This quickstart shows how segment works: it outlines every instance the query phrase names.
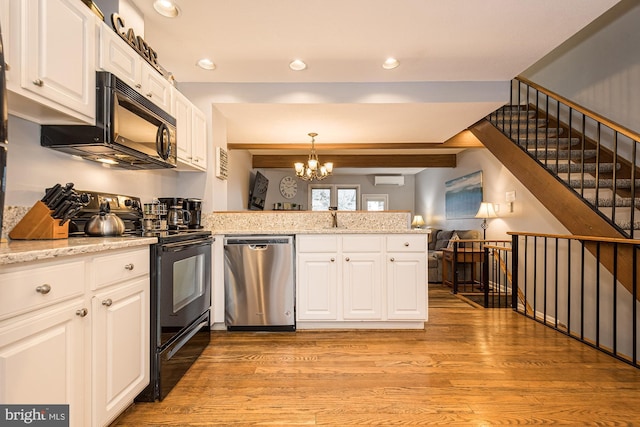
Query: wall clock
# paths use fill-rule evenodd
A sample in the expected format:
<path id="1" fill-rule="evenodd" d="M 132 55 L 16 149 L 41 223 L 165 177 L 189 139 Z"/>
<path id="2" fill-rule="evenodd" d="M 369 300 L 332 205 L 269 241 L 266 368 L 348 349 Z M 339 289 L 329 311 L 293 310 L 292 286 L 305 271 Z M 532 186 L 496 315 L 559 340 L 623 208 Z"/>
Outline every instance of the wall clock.
<path id="1" fill-rule="evenodd" d="M 297 182 L 295 178 L 291 176 L 286 176 L 280 181 L 280 185 L 279 187 L 281 195 L 287 199 L 291 199 L 295 197 L 297 193 Z"/>

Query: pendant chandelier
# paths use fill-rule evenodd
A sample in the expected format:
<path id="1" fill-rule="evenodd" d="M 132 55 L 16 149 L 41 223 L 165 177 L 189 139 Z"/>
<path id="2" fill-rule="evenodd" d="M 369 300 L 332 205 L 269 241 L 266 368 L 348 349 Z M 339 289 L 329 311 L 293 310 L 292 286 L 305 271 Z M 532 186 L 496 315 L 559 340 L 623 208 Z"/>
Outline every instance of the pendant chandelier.
<path id="1" fill-rule="evenodd" d="M 297 162 L 294 165 L 296 173 L 296 176 L 306 181 L 321 180 L 332 174 L 333 166 L 333 162 L 328 162 L 320 165 L 315 149 L 315 138 L 318 133 L 310 133 L 308 134 L 311 138 L 311 151 L 309 155 L 307 163 Z"/>

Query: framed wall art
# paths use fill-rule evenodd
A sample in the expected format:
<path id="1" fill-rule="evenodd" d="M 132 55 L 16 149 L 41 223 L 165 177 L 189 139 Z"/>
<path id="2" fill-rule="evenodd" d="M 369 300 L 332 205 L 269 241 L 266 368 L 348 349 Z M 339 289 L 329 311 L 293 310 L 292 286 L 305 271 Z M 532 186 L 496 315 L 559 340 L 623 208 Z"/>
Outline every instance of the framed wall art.
<path id="1" fill-rule="evenodd" d="M 445 207 L 446 219 L 459 219 L 474 218 L 483 199 L 483 194 L 482 171 L 477 171 L 461 177 L 445 182 Z"/>

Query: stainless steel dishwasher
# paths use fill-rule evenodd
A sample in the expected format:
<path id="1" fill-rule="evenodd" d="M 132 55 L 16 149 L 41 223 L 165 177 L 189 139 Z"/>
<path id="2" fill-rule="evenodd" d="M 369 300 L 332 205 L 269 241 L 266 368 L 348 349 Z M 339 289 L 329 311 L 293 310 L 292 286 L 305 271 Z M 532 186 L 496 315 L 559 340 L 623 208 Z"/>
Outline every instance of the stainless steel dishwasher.
<path id="1" fill-rule="evenodd" d="M 295 331 L 294 236 L 234 236 L 224 238 L 224 256 L 225 268 L 224 273 L 225 295 L 225 323 L 228 330 L 277 331 Z"/>

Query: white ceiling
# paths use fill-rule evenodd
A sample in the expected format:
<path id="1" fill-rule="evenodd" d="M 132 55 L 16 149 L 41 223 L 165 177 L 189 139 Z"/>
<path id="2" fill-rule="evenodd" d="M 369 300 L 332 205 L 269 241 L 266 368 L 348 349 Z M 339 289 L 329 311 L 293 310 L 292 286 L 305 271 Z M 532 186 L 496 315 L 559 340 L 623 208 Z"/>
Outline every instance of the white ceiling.
<path id="1" fill-rule="evenodd" d="M 168 19 L 154 12 L 151 0 L 130 0 L 145 17 L 144 39 L 157 53 L 160 64 L 175 75 L 181 89 L 191 98 L 198 98 L 214 105 L 227 119 L 227 140 L 234 143 L 302 143 L 310 141 L 306 133 L 318 132 L 317 146 L 321 155 L 323 142 L 341 143 L 374 142 L 424 142 L 443 143 L 508 100 L 508 82 L 619 1 L 616 0 L 310 0 L 177 0 L 181 13 L 178 18 Z M 194 65 L 202 56 L 212 59 L 217 67 L 214 71 L 203 71 Z M 400 67 L 385 71 L 380 65 L 389 55 L 398 58 Z M 304 60 L 309 68 L 300 72 L 290 71 L 288 63 L 297 58 Z"/>

